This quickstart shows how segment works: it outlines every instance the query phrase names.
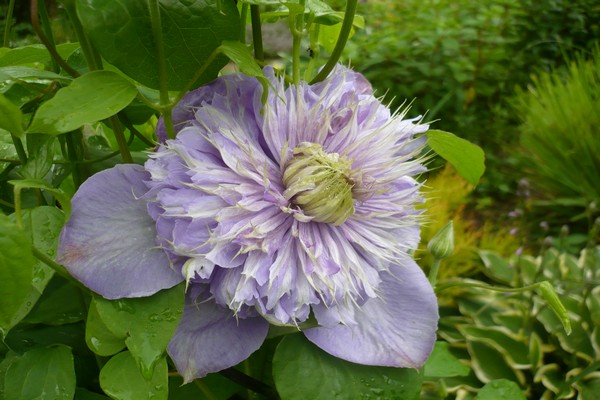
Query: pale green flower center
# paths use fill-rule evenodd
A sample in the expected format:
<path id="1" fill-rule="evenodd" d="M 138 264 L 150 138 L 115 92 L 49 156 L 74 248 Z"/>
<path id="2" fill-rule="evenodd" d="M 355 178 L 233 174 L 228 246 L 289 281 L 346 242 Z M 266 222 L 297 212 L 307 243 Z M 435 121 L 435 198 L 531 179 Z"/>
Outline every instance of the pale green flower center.
<path id="1" fill-rule="evenodd" d="M 312 143 L 302 143 L 293 149 L 293 156 L 286 164 L 283 175 L 283 179 L 286 189 L 284 196 L 293 203 L 301 208 L 305 215 L 313 217 L 313 221 L 328 223 L 339 225 L 354 213 L 352 190 L 354 183 L 350 177 L 351 169 L 351 161 L 336 153 L 326 153 L 320 145 Z"/>

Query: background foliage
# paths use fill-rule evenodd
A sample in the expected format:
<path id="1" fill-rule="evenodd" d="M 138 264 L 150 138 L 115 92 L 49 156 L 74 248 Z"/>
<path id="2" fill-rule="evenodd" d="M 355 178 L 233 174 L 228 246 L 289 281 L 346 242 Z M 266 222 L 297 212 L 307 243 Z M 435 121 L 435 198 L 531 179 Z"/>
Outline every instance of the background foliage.
<path id="1" fill-rule="evenodd" d="M 355 365 L 326 355 L 299 335 L 273 336 L 243 364 L 183 386 L 163 350 L 182 310 L 172 306 L 183 295 L 181 286 L 144 301 L 108 301 L 89 293 L 52 261 L 71 195 L 89 175 L 123 161 L 143 162 L 156 142 L 154 130 L 158 116 L 169 111 L 165 92 L 190 89 L 215 77 L 228 58 L 247 74 L 261 74 L 254 56 L 238 40 L 250 44 L 253 38 L 242 27 L 245 21 L 242 4 L 260 4 L 265 33 L 273 23 L 284 21 L 291 12 L 272 0 L 203 2 L 162 1 L 165 13 L 178 23 L 166 30 L 163 39 L 179 67 L 162 76 L 158 47 L 140 48 L 140 44 L 154 41 L 151 12 L 133 7 L 115 19 L 100 19 L 92 6 L 95 2 L 109 12 L 123 2 L 67 1 L 40 2 L 38 30 L 29 23 L 29 2 L 16 2 L 15 21 L 0 54 L 0 272 L 0 397 L 8 399 L 238 399 L 242 398 L 387 399 L 596 399 L 600 388 L 600 230 L 598 197 L 600 104 L 598 95 L 599 69 L 600 5 L 594 0 L 498 0 L 483 2 L 441 0 L 369 1 L 359 3 L 359 15 L 343 57 L 396 107 L 409 101 L 414 115 L 423 114 L 438 127 L 484 146 L 488 170 L 477 187 L 478 175 L 468 181 L 441 160 L 433 160 L 427 179 L 423 245 L 415 256 L 428 272 L 439 261 L 425 251 L 426 244 L 447 221 L 454 220 L 454 254 L 441 262 L 437 288 L 441 309 L 439 340 L 427 364 L 419 371 Z M 314 73 L 333 49 L 345 2 L 335 0 L 319 12 L 320 34 L 304 37 L 302 60 Z M 208 39 L 197 20 L 186 21 L 176 6 L 205 4 L 187 11 L 215 23 Z M 131 50 L 153 59 L 150 64 L 131 64 L 131 58 L 110 44 L 116 42 L 131 43 Z M 265 55 L 276 65 L 290 65 L 289 47 L 277 53 L 265 48 Z M 201 53 L 204 60 L 216 51 L 213 67 L 203 70 L 200 64 L 183 62 Z M 43 36 L 66 62 L 62 67 L 40 42 Z M 203 37 L 190 49 L 180 45 L 179 35 L 192 32 L 190 41 Z M 565 305 L 561 312 L 555 292 Z M 1 4 L 2 19 L 9 7 Z"/>

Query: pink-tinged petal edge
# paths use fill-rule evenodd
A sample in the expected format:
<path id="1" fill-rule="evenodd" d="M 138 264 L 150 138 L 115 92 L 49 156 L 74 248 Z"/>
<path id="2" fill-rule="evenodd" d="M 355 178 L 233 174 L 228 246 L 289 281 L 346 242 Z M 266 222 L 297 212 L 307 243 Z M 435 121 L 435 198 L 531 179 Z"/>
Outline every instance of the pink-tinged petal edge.
<path id="1" fill-rule="evenodd" d="M 260 317 L 249 318 L 245 319 L 235 317 L 231 310 L 216 304 L 211 300 L 194 304 L 186 304 L 181 321 L 168 346 L 168 352 L 178 371 L 184 377 L 184 383 L 203 377 L 210 373 L 217 372 L 236 365 L 247 358 L 262 345 L 268 332 L 269 325 L 267 321 Z"/>
<path id="2" fill-rule="evenodd" d="M 160 290 L 172 287 L 183 280 L 182 275 L 172 270 L 164 252 L 155 245 L 155 221 L 148 215 L 146 202 L 138 199 L 147 189 L 143 181 L 149 179 L 149 175 L 141 166 L 130 164 L 123 164 L 96 174 L 89 178 L 79 189 L 72 200 L 73 213 L 62 231 L 59 242 L 57 260 L 77 279 L 93 291 L 108 299 L 149 296 Z"/>
<path id="3" fill-rule="evenodd" d="M 393 274 L 382 274 L 383 281 L 380 287 L 382 294 L 380 299 L 370 299 L 355 314 L 357 325 L 349 326 L 341 325 L 331 328 L 320 327 L 307 330 L 304 333 L 308 339 L 325 351 L 337 357 L 351 362 L 368 365 L 414 368 L 421 367 L 431 352 L 436 339 L 437 322 L 439 317 L 436 297 L 430 284 L 419 266 L 411 260 L 407 260 L 404 265 L 393 268 Z"/>

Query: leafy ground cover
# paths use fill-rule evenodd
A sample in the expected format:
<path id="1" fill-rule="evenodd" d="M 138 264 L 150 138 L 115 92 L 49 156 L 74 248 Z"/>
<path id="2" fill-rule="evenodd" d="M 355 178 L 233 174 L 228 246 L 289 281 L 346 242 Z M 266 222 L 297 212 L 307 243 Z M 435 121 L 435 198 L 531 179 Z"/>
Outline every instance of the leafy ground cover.
<path id="1" fill-rule="evenodd" d="M 358 3 L 358 16 L 349 21 L 347 12 L 356 2 L 306 0 L 283 3 L 276 0 L 107 2 L 90 0 L 34 1 L 2 4 L 4 47 L 0 48 L 0 381 L 0 397 L 8 399 L 297 399 L 597 399 L 600 392 L 600 148 L 600 51 L 598 47 L 600 9 L 593 0 L 403 1 L 372 0 Z M 60 233 L 71 213 L 70 199 L 86 179 L 123 162 L 143 164 L 157 145 L 156 126 L 162 123 L 163 135 L 174 136 L 175 103 L 187 92 L 231 71 L 240 71 L 269 85 L 261 69 L 266 60 L 288 72 L 288 82 L 318 79 L 320 68 L 338 57 L 366 77 L 393 109 L 410 102 L 412 116 L 420 114 L 433 123 L 428 135 L 430 172 L 424 174 L 422 242 L 413 255 L 428 276 L 438 298 L 440 318 L 435 347 L 421 369 L 360 365 L 334 357 L 313 344 L 295 327 L 271 327 L 263 346 L 240 364 L 185 384 L 165 350 L 181 317 L 185 288 L 182 284 L 147 298 L 108 300 L 90 291 L 55 261 Z M 272 23 L 291 28 L 287 50 L 277 53 L 262 44 L 259 33 Z M 483 151 L 456 136 L 482 145 L 487 169 L 483 177 Z"/>

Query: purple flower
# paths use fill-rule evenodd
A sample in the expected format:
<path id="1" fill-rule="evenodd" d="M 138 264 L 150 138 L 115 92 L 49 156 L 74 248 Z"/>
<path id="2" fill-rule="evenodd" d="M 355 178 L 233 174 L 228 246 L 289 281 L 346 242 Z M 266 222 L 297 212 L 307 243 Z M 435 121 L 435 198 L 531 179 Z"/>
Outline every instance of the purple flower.
<path id="1" fill-rule="evenodd" d="M 286 87 L 268 68 L 265 72 L 271 83 L 266 104 L 261 104 L 262 87 L 256 79 L 240 74 L 227 75 L 185 96 L 173 112 L 178 138 L 165 141 L 144 166 L 120 165 L 90 177 L 73 197 L 73 213 L 61 236 L 58 260 L 78 279 L 91 289 L 109 299 L 146 296 L 186 281 L 186 303 L 182 319 L 169 345 L 169 353 L 186 382 L 240 363 L 263 344 L 270 324 L 300 327 L 310 341 L 334 356 L 360 364 L 417 368 L 424 363 L 435 342 L 438 316 L 436 299 L 430 284 L 409 254 L 419 244 L 419 214 L 414 205 L 422 200 L 414 175 L 424 170 L 417 157 L 426 139 L 413 136 L 428 129 L 414 120 L 402 120 L 403 114 L 394 115 L 374 97 L 369 83 L 361 75 L 339 66 L 329 78 L 319 84 Z M 164 129 L 159 125 L 158 134 L 164 137 Z"/>

